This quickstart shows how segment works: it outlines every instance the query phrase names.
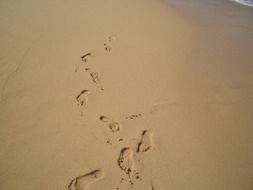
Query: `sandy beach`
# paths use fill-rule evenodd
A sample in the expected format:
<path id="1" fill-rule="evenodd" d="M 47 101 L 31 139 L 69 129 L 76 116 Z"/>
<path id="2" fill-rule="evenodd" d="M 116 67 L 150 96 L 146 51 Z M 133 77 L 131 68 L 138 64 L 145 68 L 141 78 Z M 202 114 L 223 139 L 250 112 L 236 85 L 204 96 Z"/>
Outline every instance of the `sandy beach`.
<path id="1" fill-rule="evenodd" d="M 144 0 L 79 0 L 75 1 L 61 0 L 32 1 L 2 0 L 0 4 L 0 166 L 0 190 L 167 190 L 253 190 L 253 16 L 253 8 L 245 6 L 229 0 Z"/>

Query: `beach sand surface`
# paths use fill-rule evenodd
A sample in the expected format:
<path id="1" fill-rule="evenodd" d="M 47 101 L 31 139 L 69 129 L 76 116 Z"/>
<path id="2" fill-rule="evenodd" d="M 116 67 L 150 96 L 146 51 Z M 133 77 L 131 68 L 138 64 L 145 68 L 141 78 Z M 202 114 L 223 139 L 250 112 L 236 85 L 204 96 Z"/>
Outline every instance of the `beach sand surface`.
<path id="1" fill-rule="evenodd" d="M 0 190 L 96 190 L 100 189 L 121 190 L 248 190 L 253 189 L 253 37 L 253 9 L 230 1 L 198 1 L 144 0 L 78 0 L 74 1 L 62 0 L 31 1 L 1 0 L 0 6 Z"/>

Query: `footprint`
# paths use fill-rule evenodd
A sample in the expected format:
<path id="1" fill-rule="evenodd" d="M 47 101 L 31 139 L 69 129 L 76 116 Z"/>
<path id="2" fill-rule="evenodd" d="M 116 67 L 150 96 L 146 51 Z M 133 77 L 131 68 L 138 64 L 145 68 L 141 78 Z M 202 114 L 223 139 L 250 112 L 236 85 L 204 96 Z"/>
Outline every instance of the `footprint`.
<path id="1" fill-rule="evenodd" d="M 163 190 L 164 189 L 162 185 L 156 181 L 151 180 L 150 183 L 150 190 Z"/>
<path id="2" fill-rule="evenodd" d="M 100 77 L 98 72 L 95 72 L 90 69 L 91 68 L 87 68 L 85 69 L 88 73 L 89 71 L 90 76 L 92 80 L 100 90 L 104 90 L 104 89 L 101 84 L 101 77 Z"/>
<path id="3" fill-rule="evenodd" d="M 139 114 L 135 114 L 125 117 L 125 119 L 131 119 L 132 120 L 137 118 L 143 115 L 140 113 Z"/>
<path id="4" fill-rule="evenodd" d="M 115 36 L 112 36 L 112 35 L 108 37 L 108 41 L 111 42 L 113 42 L 115 40 Z"/>
<path id="5" fill-rule="evenodd" d="M 152 106 L 150 110 L 150 113 L 155 115 L 161 113 L 166 113 L 167 110 L 172 106 L 176 105 L 176 102 L 172 101 L 170 102 L 164 102 L 158 103 Z"/>
<path id="6" fill-rule="evenodd" d="M 87 62 L 89 56 L 90 58 L 91 54 L 92 53 L 88 53 L 86 54 L 82 56 L 81 55 L 81 60 L 85 62 Z"/>
<path id="7" fill-rule="evenodd" d="M 133 178 L 132 177 L 134 173 L 135 167 L 133 156 L 134 152 L 133 151 L 130 147 L 126 147 L 122 149 L 119 156 L 118 160 L 118 164 L 122 171 L 123 170 L 129 177 L 129 178 Z"/>
<path id="8" fill-rule="evenodd" d="M 82 57 L 81 55 L 81 59 L 83 62 L 87 62 L 89 57 L 93 54 L 90 53 L 88 53 L 84 54 Z M 77 72 L 81 64 L 78 64 L 75 69 L 75 72 Z"/>
<path id="9" fill-rule="evenodd" d="M 113 132 L 113 133 L 121 131 L 120 130 L 120 124 L 118 122 L 114 122 L 114 121 L 108 124 L 109 129 Z"/>
<path id="10" fill-rule="evenodd" d="M 106 43 L 104 43 L 104 45 L 105 51 L 110 52 L 112 49 L 113 48 Z"/>
<path id="11" fill-rule="evenodd" d="M 108 124 L 109 129 L 114 133 L 117 132 L 119 132 L 121 128 L 121 124 L 115 121 L 114 121 L 110 118 L 106 116 L 100 116 L 100 117 L 99 119 L 104 122 Z"/>
<path id="12" fill-rule="evenodd" d="M 137 152 L 142 152 L 142 153 L 150 151 L 153 147 L 153 142 L 152 138 L 153 134 L 151 130 L 145 130 L 142 132 L 141 141 L 138 143 Z"/>
<path id="13" fill-rule="evenodd" d="M 86 89 L 82 90 L 76 97 L 76 100 L 79 105 L 81 106 L 85 106 L 87 104 L 88 100 L 88 95 L 91 93 L 87 90 Z"/>
<path id="14" fill-rule="evenodd" d="M 110 52 L 112 50 L 112 46 L 110 44 L 114 41 L 115 37 L 113 36 L 109 36 L 108 39 L 108 43 L 104 43 L 104 45 L 105 51 Z"/>
<path id="15" fill-rule="evenodd" d="M 153 182 L 150 183 L 151 190 L 155 190 L 155 188 Z"/>
<path id="16" fill-rule="evenodd" d="M 106 116 L 101 116 L 98 118 L 102 121 L 107 123 L 108 122 L 112 122 L 113 120 Z"/>
<path id="17" fill-rule="evenodd" d="M 102 179 L 105 175 L 105 172 L 103 170 L 99 169 L 98 169 L 84 175 L 80 176 L 76 178 L 71 181 L 68 187 L 69 190 L 86 190 L 89 186 L 91 184 L 98 180 Z"/>

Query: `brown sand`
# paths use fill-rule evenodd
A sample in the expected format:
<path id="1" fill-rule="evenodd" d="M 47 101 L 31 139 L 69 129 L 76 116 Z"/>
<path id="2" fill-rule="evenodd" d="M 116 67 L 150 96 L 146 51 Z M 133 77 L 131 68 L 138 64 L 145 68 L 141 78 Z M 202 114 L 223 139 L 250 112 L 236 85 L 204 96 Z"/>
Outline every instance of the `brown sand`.
<path id="1" fill-rule="evenodd" d="M 19 1 L 1 0 L 0 5 L 0 49 L 0 190 L 8 190 L 100 190 L 125 190 L 129 189 L 146 190 L 253 190 L 253 59 L 253 9 L 228 1 L 206 1 L 199 6 L 196 0 L 187 3 L 155 0 L 136 1 L 102 0 L 69 1 L 49 0 L 39 1 L 25 0 Z"/>

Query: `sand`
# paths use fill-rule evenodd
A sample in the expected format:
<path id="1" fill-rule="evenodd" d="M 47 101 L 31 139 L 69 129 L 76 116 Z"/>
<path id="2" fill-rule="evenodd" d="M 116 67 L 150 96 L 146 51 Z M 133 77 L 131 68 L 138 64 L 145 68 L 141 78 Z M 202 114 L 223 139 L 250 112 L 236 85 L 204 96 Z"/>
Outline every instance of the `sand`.
<path id="1" fill-rule="evenodd" d="M 37 1 L 27 0 L 19 1 L 1 0 L 0 5 L 0 165 L 0 190 L 100 190 L 129 190 L 253 190 L 253 184 L 253 61 L 253 9 L 231 1 L 205 0 L 174 1 L 170 0 L 121 1 L 117 0 Z"/>

